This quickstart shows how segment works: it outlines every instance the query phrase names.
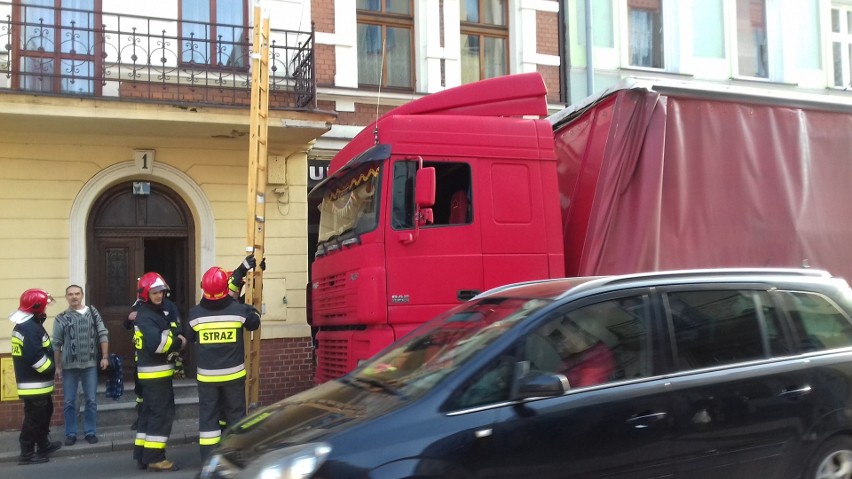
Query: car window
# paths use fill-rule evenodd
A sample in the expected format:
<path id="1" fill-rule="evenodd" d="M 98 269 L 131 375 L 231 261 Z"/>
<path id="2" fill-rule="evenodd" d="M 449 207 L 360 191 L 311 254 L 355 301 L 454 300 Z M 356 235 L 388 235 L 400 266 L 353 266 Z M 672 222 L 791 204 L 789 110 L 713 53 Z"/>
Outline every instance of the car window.
<path id="1" fill-rule="evenodd" d="M 565 375 L 571 388 L 591 386 L 622 379 L 631 379 L 650 375 L 649 308 L 646 296 L 633 296 L 610 300 L 557 312 L 552 319 L 527 337 L 525 343 L 525 354 L 530 363 L 530 369 L 546 372 L 553 372 Z"/>
<path id="2" fill-rule="evenodd" d="M 852 323 L 833 301 L 821 294 L 802 292 L 783 291 L 778 293 L 783 299 L 784 306 L 792 322 L 803 351 L 817 351 L 852 346 Z"/>
<path id="3" fill-rule="evenodd" d="M 789 354 L 790 350 L 779 324 L 778 313 L 766 292 L 742 290 L 703 290 L 670 292 L 665 295 L 668 312 L 671 318 L 675 348 L 676 369 L 681 370 L 711 367 L 773 356 Z"/>
<path id="4" fill-rule="evenodd" d="M 449 405 L 453 409 L 469 408 L 509 400 L 515 361 L 527 360 L 531 371 L 565 374 L 571 388 L 587 387 L 618 380 L 639 378 L 651 375 L 650 309 L 647 296 L 630 296 L 579 307 L 571 305 L 555 310 L 548 321 L 516 342 L 508 352 L 490 363 L 471 378 L 451 399 Z"/>

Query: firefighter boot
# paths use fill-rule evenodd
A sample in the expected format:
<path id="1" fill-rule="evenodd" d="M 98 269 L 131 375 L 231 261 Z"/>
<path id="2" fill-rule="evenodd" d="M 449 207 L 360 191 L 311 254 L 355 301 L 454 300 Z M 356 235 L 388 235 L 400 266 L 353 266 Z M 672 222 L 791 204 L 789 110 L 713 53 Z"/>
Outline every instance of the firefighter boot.
<path id="1" fill-rule="evenodd" d="M 180 468 L 174 463 L 166 459 L 162 459 L 164 460 L 154 463 L 148 464 L 147 469 L 150 472 L 157 472 L 176 471 Z"/>
<path id="2" fill-rule="evenodd" d="M 62 443 L 59 441 L 51 441 L 49 436 L 45 436 L 37 443 L 36 454 L 46 458 L 52 453 L 56 451 L 62 447 Z"/>
<path id="3" fill-rule="evenodd" d="M 22 441 L 20 442 L 21 448 L 21 452 L 18 463 L 20 465 L 24 465 L 44 463 L 50 460 L 46 457 L 35 454 L 35 443 Z"/>

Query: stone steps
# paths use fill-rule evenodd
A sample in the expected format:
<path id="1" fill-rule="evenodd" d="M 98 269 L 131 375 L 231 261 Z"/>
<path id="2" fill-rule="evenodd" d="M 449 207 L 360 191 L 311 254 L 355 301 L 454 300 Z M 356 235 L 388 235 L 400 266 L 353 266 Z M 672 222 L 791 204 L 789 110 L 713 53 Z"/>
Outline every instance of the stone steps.
<path id="1" fill-rule="evenodd" d="M 125 382 L 124 387 L 124 394 L 117 400 L 107 398 L 105 384 L 99 383 L 97 392 L 98 414 L 98 428 L 126 424 L 128 428 L 136 418 L 136 398 L 133 390 L 134 382 Z M 198 395 L 195 379 L 181 379 L 174 381 L 175 401 L 176 411 L 174 420 L 181 421 L 198 420 Z M 78 391 L 77 407 L 78 435 L 83 433 L 83 419 L 85 400 L 82 391 Z M 59 410 L 53 413 L 61 417 L 63 411 Z M 61 426 L 55 431 L 59 433 L 63 430 Z"/>

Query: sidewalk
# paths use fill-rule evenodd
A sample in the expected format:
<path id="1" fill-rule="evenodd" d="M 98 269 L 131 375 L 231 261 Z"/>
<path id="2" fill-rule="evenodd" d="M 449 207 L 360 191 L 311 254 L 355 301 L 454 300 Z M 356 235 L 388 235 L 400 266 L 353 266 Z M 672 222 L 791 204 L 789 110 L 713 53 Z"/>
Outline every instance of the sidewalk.
<path id="1" fill-rule="evenodd" d="M 127 450 L 129 455 L 133 447 L 136 431 L 130 429 L 129 424 L 105 425 L 98 428 L 98 443 L 90 444 L 82 437 L 78 437 L 76 444 L 72 446 L 64 446 L 63 426 L 51 426 L 51 438 L 55 441 L 63 441 L 63 447 L 51 455 L 51 457 L 89 455 L 104 452 Z M 198 419 L 182 419 L 174 422 L 168 444 L 189 444 L 198 442 Z M 19 436 L 19 431 L 0 431 L 0 464 L 10 462 L 17 462 L 20 453 Z"/>

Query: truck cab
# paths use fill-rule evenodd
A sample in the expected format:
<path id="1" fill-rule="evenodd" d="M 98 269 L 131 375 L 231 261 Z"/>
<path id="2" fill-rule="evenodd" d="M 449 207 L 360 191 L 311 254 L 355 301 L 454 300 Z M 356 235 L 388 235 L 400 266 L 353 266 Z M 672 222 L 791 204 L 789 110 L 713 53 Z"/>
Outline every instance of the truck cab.
<path id="1" fill-rule="evenodd" d="M 547 121 L 546 89 L 540 75 L 533 73 L 492 79 L 426 96 L 390 111 L 360 133 L 330 162 L 329 177 L 312 190 L 310 195 L 321 195 L 318 250 L 312 266 L 312 325 L 317 328 L 317 383 L 341 376 L 433 316 L 492 287 L 519 280 L 559 277 L 564 271 L 561 223 L 552 127 Z"/>

